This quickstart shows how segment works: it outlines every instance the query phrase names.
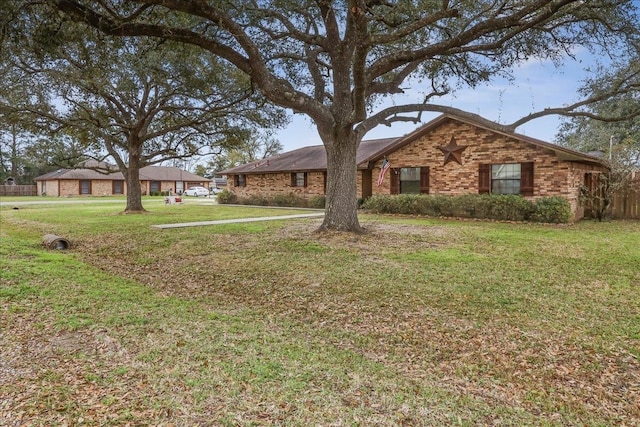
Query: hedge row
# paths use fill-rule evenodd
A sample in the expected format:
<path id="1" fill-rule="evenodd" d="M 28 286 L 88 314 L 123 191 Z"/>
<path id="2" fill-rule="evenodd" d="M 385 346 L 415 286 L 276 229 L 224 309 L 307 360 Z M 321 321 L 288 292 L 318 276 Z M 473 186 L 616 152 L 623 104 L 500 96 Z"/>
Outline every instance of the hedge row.
<path id="1" fill-rule="evenodd" d="M 528 221 L 548 223 L 568 223 L 572 217 L 570 205 L 566 199 L 559 197 L 550 197 L 538 199 L 534 201 L 528 200 L 516 195 L 465 195 L 457 196 L 404 194 L 391 196 L 385 195 L 372 196 L 364 202 L 363 208 L 378 213 L 390 213 L 431 216 L 457 217 L 520 221 Z"/>
<path id="2" fill-rule="evenodd" d="M 467 195 L 455 196 L 405 194 L 401 195 L 378 195 L 357 201 L 362 208 L 378 213 L 388 213 L 431 216 L 436 217 L 455 217 L 551 223 L 568 223 L 572 217 L 570 205 L 566 199 L 559 197 L 551 197 L 543 198 L 532 201 L 516 195 Z M 309 199 L 305 199 L 292 194 L 275 195 L 271 197 L 255 196 L 240 198 L 234 193 L 225 190 L 217 195 L 218 204 L 240 204 L 262 206 L 325 208 L 325 196 L 314 196 Z"/>
<path id="3" fill-rule="evenodd" d="M 270 197 L 261 196 L 257 195 L 244 198 L 240 198 L 234 193 L 227 190 L 224 190 L 217 195 L 218 204 L 238 204 L 260 206 L 296 207 L 311 208 L 318 208 L 320 209 L 325 207 L 325 196 L 312 196 L 311 198 L 307 199 L 299 197 L 294 194 L 283 194 Z"/>

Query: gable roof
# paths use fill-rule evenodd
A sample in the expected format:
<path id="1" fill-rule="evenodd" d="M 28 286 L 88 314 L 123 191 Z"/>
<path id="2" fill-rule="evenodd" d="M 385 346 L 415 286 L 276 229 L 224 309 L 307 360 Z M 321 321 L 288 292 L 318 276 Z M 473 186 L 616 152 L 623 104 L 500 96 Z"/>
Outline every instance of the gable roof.
<path id="1" fill-rule="evenodd" d="M 376 161 L 408 144 L 449 121 L 456 121 L 464 123 L 506 136 L 513 139 L 553 151 L 560 160 L 580 162 L 607 166 L 606 161 L 596 156 L 580 152 L 514 132 L 510 131 L 500 124 L 492 122 L 474 114 L 470 113 L 463 116 L 446 113 L 441 115 L 412 132 L 401 137 L 362 141 L 358 147 L 357 156 L 357 164 L 359 169 L 368 168 L 369 162 Z M 223 175 L 240 174 L 253 174 L 283 172 L 310 171 L 323 171 L 327 169 L 326 154 L 324 146 L 318 145 L 301 148 L 264 159 L 241 165 L 219 172 Z"/>
<path id="2" fill-rule="evenodd" d="M 124 176 L 121 172 L 103 173 L 93 169 L 62 169 L 39 176 L 33 180 L 37 181 L 66 180 L 124 180 Z M 209 181 L 211 180 L 200 176 L 180 169 L 176 167 L 154 166 L 147 166 L 140 169 L 140 181 Z"/>
<path id="3" fill-rule="evenodd" d="M 553 151 L 560 160 L 597 164 L 607 166 L 606 160 L 594 155 L 577 151 L 551 143 L 547 142 L 518 133 L 505 130 L 503 126 L 492 122 L 470 113 L 466 116 L 462 116 L 446 113 L 436 118 L 403 137 L 397 139 L 395 143 L 388 146 L 386 149 L 379 153 L 377 158 L 371 160 L 377 160 L 412 142 L 431 131 L 449 121 L 456 121 L 464 123 L 480 128 L 530 144 Z"/>
<path id="4" fill-rule="evenodd" d="M 324 145 L 317 145 L 297 149 L 274 156 L 234 167 L 218 173 L 225 175 L 236 174 L 255 174 L 279 172 L 314 171 L 323 171 L 327 169 L 327 159 Z M 386 138 L 382 139 L 367 140 L 360 143 L 357 153 L 356 160 L 360 168 L 366 168 L 370 160 L 376 157 L 378 153 L 384 150 L 390 145 L 395 142 L 398 138 Z"/>

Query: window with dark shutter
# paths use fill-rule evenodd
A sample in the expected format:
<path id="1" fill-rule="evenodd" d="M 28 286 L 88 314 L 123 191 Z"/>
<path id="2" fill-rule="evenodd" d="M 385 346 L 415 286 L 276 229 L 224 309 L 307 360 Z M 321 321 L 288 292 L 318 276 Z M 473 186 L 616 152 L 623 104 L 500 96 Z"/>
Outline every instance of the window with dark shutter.
<path id="1" fill-rule="evenodd" d="M 91 194 L 91 181 L 89 180 L 80 180 L 80 194 L 83 195 L 87 195 Z"/>
<path id="2" fill-rule="evenodd" d="M 421 185 L 421 175 L 420 168 L 416 167 L 411 167 L 409 168 L 400 168 L 400 185 L 400 194 L 419 194 Z"/>
<path id="3" fill-rule="evenodd" d="M 534 166 L 533 162 L 527 162 L 523 163 L 487 164 L 479 164 L 479 171 L 478 186 L 480 194 L 512 194 L 526 196 L 533 196 L 534 190 Z"/>
<path id="4" fill-rule="evenodd" d="M 326 194 L 327 186 L 327 172 L 325 171 L 323 171 L 323 190 L 324 194 Z"/>
<path id="5" fill-rule="evenodd" d="M 534 192 L 534 162 L 521 163 L 521 173 L 520 194 L 524 196 L 533 196 Z"/>
<path id="6" fill-rule="evenodd" d="M 398 168 L 391 168 L 390 171 L 390 194 L 399 194 L 400 186 L 400 169 Z"/>
<path id="7" fill-rule="evenodd" d="M 297 172 L 291 174 L 291 186 L 294 187 L 306 187 L 307 185 L 307 173 L 305 172 Z"/>
<path id="8" fill-rule="evenodd" d="M 429 193 L 429 167 L 421 167 L 420 170 L 420 193 L 427 194 Z"/>
<path id="9" fill-rule="evenodd" d="M 479 182 L 478 186 L 480 194 L 486 194 L 490 193 L 491 183 L 491 164 L 479 164 Z"/>
<path id="10" fill-rule="evenodd" d="M 124 192 L 124 182 L 121 180 L 115 180 L 113 181 L 112 182 L 112 194 L 123 194 Z"/>

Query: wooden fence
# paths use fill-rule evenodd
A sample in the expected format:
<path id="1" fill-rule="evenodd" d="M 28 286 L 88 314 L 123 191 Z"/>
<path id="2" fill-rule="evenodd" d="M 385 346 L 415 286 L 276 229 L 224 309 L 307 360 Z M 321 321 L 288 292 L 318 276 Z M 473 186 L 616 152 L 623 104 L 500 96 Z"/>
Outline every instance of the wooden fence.
<path id="1" fill-rule="evenodd" d="M 0 185 L 0 196 L 37 196 L 37 185 Z"/>
<path id="2" fill-rule="evenodd" d="M 636 190 L 614 195 L 610 209 L 611 216 L 614 218 L 623 219 L 640 219 L 640 179 L 635 186 Z"/>

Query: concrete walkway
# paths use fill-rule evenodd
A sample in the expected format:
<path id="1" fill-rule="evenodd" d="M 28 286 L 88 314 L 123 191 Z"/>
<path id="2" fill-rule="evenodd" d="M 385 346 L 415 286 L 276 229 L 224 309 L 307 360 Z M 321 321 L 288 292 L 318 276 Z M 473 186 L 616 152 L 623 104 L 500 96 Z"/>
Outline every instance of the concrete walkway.
<path id="1" fill-rule="evenodd" d="M 225 224 L 255 222 L 277 220 L 304 218 L 316 218 L 324 216 L 324 212 L 315 212 L 317 213 L 301 214 L 263 217 L 245 218 L 221 220 L 206 221 L 182 223 L 152 225 L 151 228 L 164 229 L 179 228 L 201 226 Z"/>

